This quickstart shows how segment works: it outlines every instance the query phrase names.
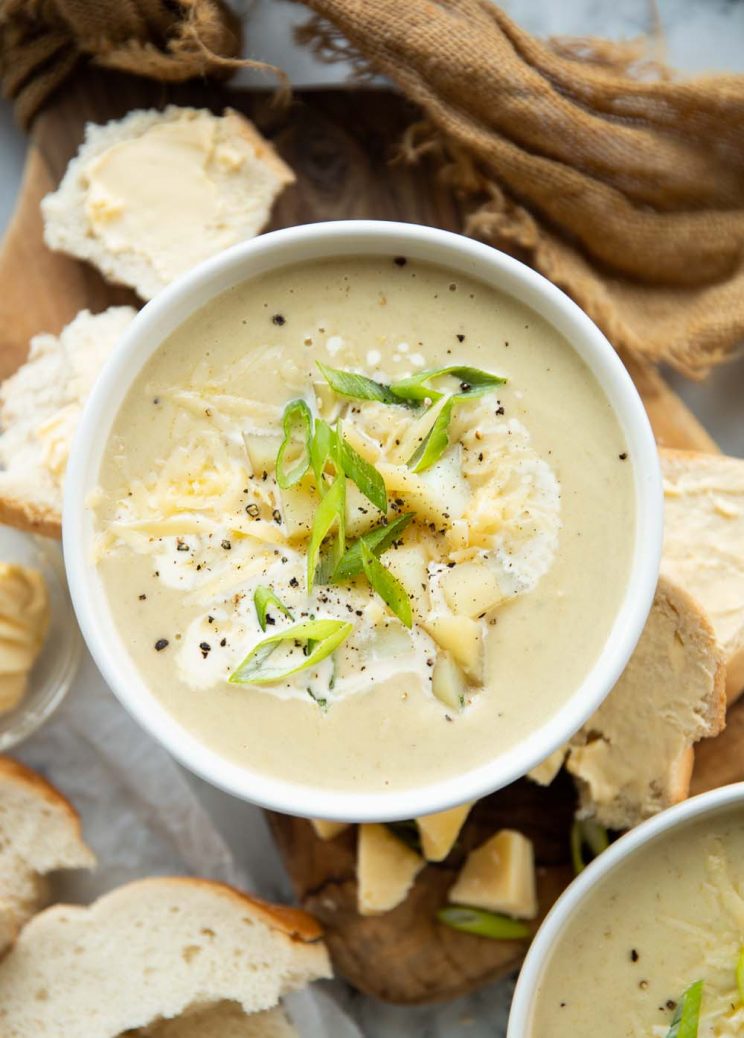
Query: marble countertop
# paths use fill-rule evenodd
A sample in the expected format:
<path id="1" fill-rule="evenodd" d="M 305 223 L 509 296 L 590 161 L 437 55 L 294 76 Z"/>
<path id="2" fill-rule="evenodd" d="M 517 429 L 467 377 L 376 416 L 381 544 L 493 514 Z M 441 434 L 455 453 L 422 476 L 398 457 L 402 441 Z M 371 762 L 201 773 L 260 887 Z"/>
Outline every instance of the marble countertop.
<path id="1" fill-rule="evenodd" d="M 744 0 L 657 0 L 667 59 L 678 69 L 691 73 L 712 70 L 744 71 Z M 386 1006 L 349 992 L 347 1007 L 366 1035 L 393 1038 L 416 1035 L 421 1038 L 503 1036 L 511 988 L 508 982 L 487 988 L 473 997 L 440 1007 L 408 1009 Z M 575 0 L 561 5 L 553 0 L 506 0 L 503 5 L 518 22 L 538 34 L 593 34 L 619 38 L 631 38 L 651 28 L 653 0 Z M 346 71 L 343 67 L 322 65 L 292 42 L 291 26 L 305 17 L 301 8 L 284 0 L 241 0 L 236 5 L 248 13 L 247 54 L 282 65 L 297 86 L 316 86 L 343 81 Z M 741 419 L 741 401 L 744 395 L 744 358 L 718 369 L 705 383 L 690 383 L 670 373 L 670 380 L 727 452 L 744 456 L 744 423 Z M 0 233 L 10 218 L 21 176 L 25 150 L 24 137 L 14 125 L 9 105 L 0 102 Z M 256 810 L 190 777 L 202 801 L 238 859 L 245 853 L 247 834 L 256 830 L 246 824 L 247 813 Z M 267 848 L 266 872 L 276 868 L 275 858 Z M 250 75 L 241 77 L 244 84 L 252 82 Z"/>

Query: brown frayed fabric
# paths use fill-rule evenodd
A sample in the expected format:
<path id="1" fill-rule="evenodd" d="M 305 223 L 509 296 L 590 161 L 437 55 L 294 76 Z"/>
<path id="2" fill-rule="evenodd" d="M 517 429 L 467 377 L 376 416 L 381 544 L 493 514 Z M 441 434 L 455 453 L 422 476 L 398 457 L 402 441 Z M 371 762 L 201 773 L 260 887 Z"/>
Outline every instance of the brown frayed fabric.
<path id="1" fill-rule="evenodd" d="M 104 67 L 171 82 L 180 82 L 199 75 L 224 75 L 238 67 L 253 67 L 285 78 L 279 70 L 264 63 L 240 59 L 241 24 L 222 0 L 0 0 L 0 74 L 3 95 L 14 100 L 17 119 L 27 127 L 39 110 L 84 59 Z"/>
<path id="2" fill-rule="evenodd" d="M 363 66 L 388 75 L 425 112 L 426 122 L 412 129 L 403 147 L 408 158 L 433 154 L 445 176 L 468 198 L 471 212 L 466 229 L 529 262 L 575 298 L 620 349 L 670 363 L 688 374 L 701 375 L 744 340 L 744 76 L 722 75 L 675 81 L 656 64 L 639 65 L 634 47 L 601 41 L 538 42 L 487 0 L 303 0 L 318 16 L 303 34 L 319 51 L 338 50 L 341 37 Z"/>

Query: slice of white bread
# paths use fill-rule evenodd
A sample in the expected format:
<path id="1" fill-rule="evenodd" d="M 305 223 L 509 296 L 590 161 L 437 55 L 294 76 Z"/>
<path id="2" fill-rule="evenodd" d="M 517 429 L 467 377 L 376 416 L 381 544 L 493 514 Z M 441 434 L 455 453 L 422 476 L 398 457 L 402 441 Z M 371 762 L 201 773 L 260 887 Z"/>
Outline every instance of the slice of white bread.
<path id="1" fill-rule="evenodd" d="M 237 1003 L 224 1001 L 211 1006 L 195 1008 L 174 1019 L 159 1021 L 151 1026 L 130 1033 L 131 1038 L 198 1038 L 297 1038 L 298 1033 L 280 1006 L 248 1015 Z"/>
<path id="2" fill-rule="evenodd" d="M 592 816 L 612 829 L 626 829 L 688 796 L 693 759 L 693 743 L 718 733 L 725 724 L 725 669 L 722 654 L 709 620 L 692 597 L 663 576 L 659 581 L 651 612 L 638 644 L 616 687 L 571 743 L 565 765 L 579 782 L 581 816 Z"/>
<path id="3" fill-rule="evenodd" d="M 227 886 L 208 880 L 164 877 L 135 881 L 108 893 L 89 906 L 54 905 L 31 919 L 0 963 L 0 1034 L 6 1038 L 109 1038 L 183 1014 L 188 1008 L 226 1001 L 236 1002 L 247 1014 L 274 1008 L 284 994 L 331 974 L 328 956 L 316 921 L 300 910 L 269 905 Z"/>
<path id="4" fill-rule="evenodd" d="M 665 492 L 665 527 L 662 571 L 694 596 L 707 613 L 725 656 L 727 671 L 727 695 L 730 702 L 744 690 L 744 460 L 720 455 L 678 450 L 662 449 L 660 453 Z"/>
<path id="5" fill-rule="evenodd" d="M 63 480 L 71 444 L 84 404 L 106 360 L 137 313 L 132 307 L 113 307 L 99 314 L 82 311 L 58 335 L 42 334 L 32 338 L 28 360 L 0 388 L 0 522 L 49 536 L 60 537 Z"/>
<path id="6" fill-rule="evenodd" d="M 44 903 L 46 891 L 45 878 L 49 872 L 67 868 L 92 868 L 95 864 L 95 856 L 83 841 L 79 816 L 70 803 L 53 787 L 33 771 L 10 758 L 0 757 L 0 953 L 14 940 L 20 928 Z"/>
<path id="7" fill-rule="evenodd" d="M 92 262 L 110 280 L 132 286 L 143 299 L 149 299 L 186 270 L 227 247 L 257 235 L 268 222 L 273 201 L 295 176 L 251 122 L 229 108 L 220 118 L 206 110 L 168 106 L 164 111 L 138 110 L 104 125 L 87 124 L 84 142 L 69 165 L 57 190 L 42 201 L 46 243 L 52 248 Z"/>

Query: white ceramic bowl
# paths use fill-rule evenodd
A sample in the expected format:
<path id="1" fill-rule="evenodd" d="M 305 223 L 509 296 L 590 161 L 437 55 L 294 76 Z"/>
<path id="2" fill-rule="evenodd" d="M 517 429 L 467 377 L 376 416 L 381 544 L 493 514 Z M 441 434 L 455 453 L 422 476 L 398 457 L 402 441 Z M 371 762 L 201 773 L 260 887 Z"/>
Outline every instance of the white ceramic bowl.
<path id="1" fill-rule="evenodd" d="M 370 221 L 346 221 L 302 226 L 270 233 L 232 248 L 194 269 L 149 303 L 131 325 L 97 383 L 81 421 L 67 471 L 64 514 L 64 551 L 73 604 L 86 642 L 106 680 L 130 713 L 184 765 L 224 790 L 273 809 L 305 816 L 357 821 L 408 818 L 440 810 L 482 796 L 519 778 L 573 734 L 600 704 L 621 673 L 639 637 L 652 600 L 658 572 L 662 532 L 662 494 L 657 452 L 643 405 L 617 354 L 589 318 L 563 293 L 537 273 L 499 251 L 456 234 L 416 225 Z M 375 793 L 331 792 L 262 775 L 218 755 L 175 721 L 149 690 L 133 664 L 112 621 L 103 587 L 91 559 L 92 519 L 84 504 L 96 481 L 111 426 L 133 380 L 156 349 L 189 315 L 238 282 L 286 265 L 330 257 L 397 254 L 432 262 L 490 283 L 528 305 L 564 335 L 592 371 L 615 411 L 626 437 L 635 480 L 637 537 L 625 595 L 605 646 L 590 673 L 563 707 L 509 752 L 462 775 L 412 790 Z"/>
<path id="2" fill-rule="evenodd" d="M 703 819 L 712 819 L 736 806 L 740 808 L 744 820 L 744 783 L 736 783 L 704 793 L 666 810 L 623 836 L 591 863 L 560 897 L 543 922 L 530 948 L 520 973 L 511 1007 L 506 1038 L 534 1038 L 530 1029 L 536 991 L 558 940 L 569 923 L 598 885 L 610 875 L 624 868 L 636 855 L 671 831 L 678 831 Z M 587 985 L 591 985 L 591 978 L 587 978 Z"/>

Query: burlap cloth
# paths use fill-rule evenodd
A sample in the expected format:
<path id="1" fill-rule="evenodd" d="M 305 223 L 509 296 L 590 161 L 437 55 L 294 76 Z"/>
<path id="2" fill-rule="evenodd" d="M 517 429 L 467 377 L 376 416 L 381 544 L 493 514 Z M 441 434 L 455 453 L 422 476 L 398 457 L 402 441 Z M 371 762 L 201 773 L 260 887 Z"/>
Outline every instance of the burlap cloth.
<path id="1" fill-rule="evenodd" d="M 303 0 L 318 16 L 303 37 L 332 58 L 342 51 L 391 78 L 422 109 L 425 119 L 410 130 L 402 149 L 409 159 L 428 153 L 467 200 L 467 230 L 526 260 L 573 296 L 619 348 L 700 376 L 744 340 L 744 76 L 722 75 L 675 81 L 661 68 L 634 69 L 630 49 L 596 41 L 542 43 L 520 29 L 488 0 Z M 217 69 L 237 54 L 236 34 L 227 10 L 214 0 L 0 0 L 0 69 L 5 94 L 17 98 L 21 116 L 30 116 L 46 98 L 51 68 L 56 88 L 83 54 L 105 65 L 171 80 Z"/>

